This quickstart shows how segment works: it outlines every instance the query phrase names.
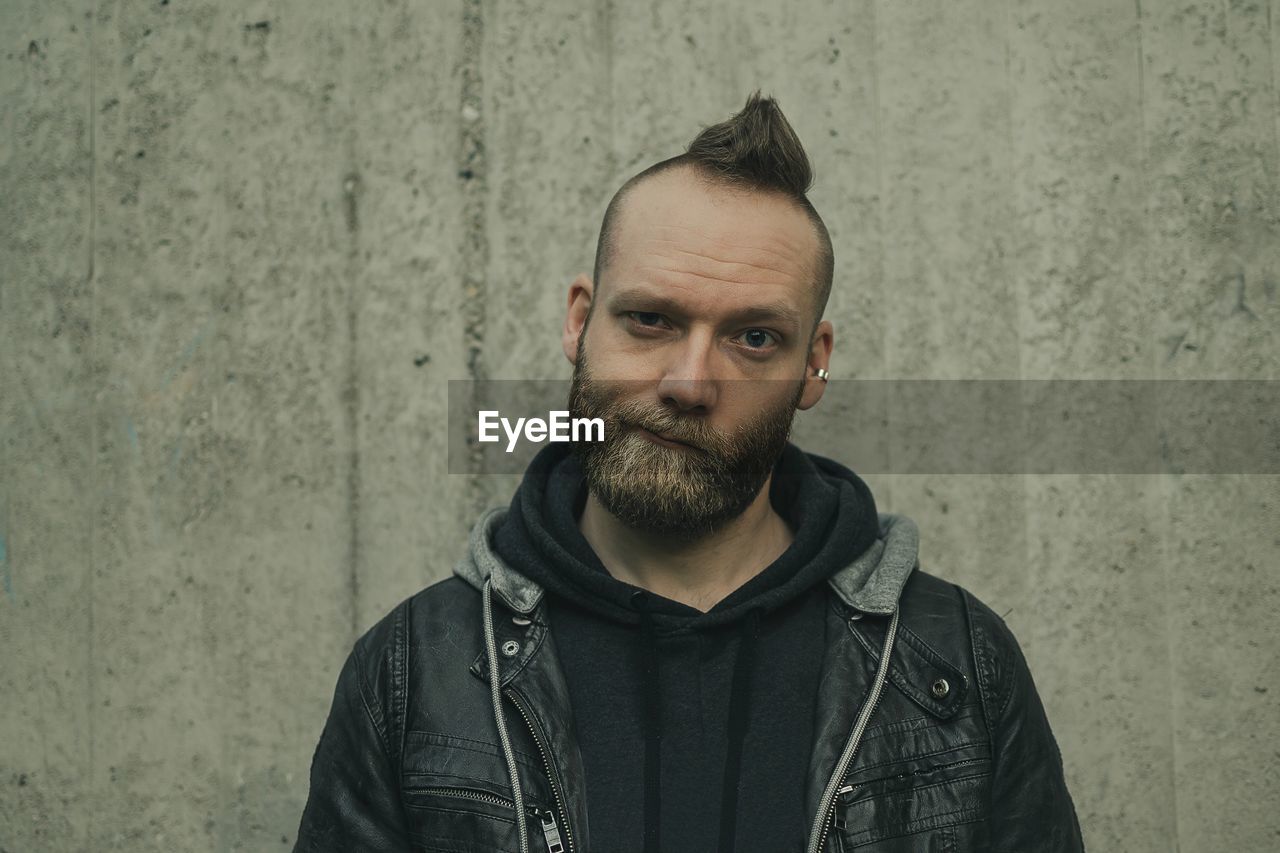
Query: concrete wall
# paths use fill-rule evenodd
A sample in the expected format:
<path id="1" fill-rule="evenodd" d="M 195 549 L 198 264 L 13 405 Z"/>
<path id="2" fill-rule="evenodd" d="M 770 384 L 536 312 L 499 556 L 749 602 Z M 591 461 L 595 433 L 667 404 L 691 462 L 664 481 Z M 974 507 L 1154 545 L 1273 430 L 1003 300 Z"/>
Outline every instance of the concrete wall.
<path id="1" fill-rule="evenodd" d="M 441 2 L 0 0 L 0 798 L 0 851 L 287 850 L 305 797 L 308 767 L 340 663 L 354 638 L 396 602 L 449 570 L 477 508 L 507 499 L 513 478 L 447 476 L 443 434 L 447 379 L 567 377 L 557 334 L 567 282 L 590 266 L 599 216 L 613 187 L 646 164 L 677 152 L 701 126 L 732 114 L 756 86 L 778 97 L 817 166 L 814 199 L 836 241 L 837 376 L 848 378 L 1280 378 L 1279 2 L 990 0 L 586 3 L 471 0 Z M 1277 476 L 880 476 L 867 477 L 881 505 L 920 522 L 926 568 L 967 585 L 1006 617 L 1023 642 L 1058 736 L 1091 851 L 1273 851 L 1280 843 L 1279 486 Z"/>

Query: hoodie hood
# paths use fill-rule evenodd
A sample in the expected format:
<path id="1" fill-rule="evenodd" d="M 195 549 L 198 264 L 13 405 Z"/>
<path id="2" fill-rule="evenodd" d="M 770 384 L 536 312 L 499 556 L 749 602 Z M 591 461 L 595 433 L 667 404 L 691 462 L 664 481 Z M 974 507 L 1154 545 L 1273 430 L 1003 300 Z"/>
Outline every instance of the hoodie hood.
<path id="1" fill-rule="evenodd" d="M 877 511 L 869 489 L 853 472 L 833 460 L 803 452 L 789 442 L 775 471 L 770 500 L 795 531 L 795 541 L 778 560 L 704 614 L 658 596 L 648 596 L 652 618 L 660 625 L 678 623 L 699 628 L 734 622 L 753 609 L 763 615 L 823 579 L 842 601 L 859 611 L 887 615 L 893 612 L 907 578 L 918 565 L 918 529 L 910 517 Z M 619 622 L 639 624 L 634 597 L 639 588 L 612 578 L 578 531 L 575 521 L 586 493 L 581 468 L 563 445 L 548 445 L 531 463 L 509 507 L 490 508 L 473 525 L 467 552 L 453 570 L 478 590 L 491 578 L 493 590 L 511 610 L 526 615 L 535 611 L 547 588 Z M 521 555 L 518 568 L 512 565 L 511 554 Z"/>

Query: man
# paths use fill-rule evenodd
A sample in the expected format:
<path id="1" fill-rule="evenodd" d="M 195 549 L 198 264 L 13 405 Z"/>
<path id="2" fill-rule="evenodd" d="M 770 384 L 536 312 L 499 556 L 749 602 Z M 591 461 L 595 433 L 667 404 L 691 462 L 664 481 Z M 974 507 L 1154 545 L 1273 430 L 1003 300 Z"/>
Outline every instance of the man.
<path id="1" fill-rule="evenodd" d="M 812 177 L 805 153 L 775 102 L 755 94 L 732 120 L 704 129 L 684 154 L 650 167 L 623 186 L 604 215 L 592 278 L 580 275 L 569 288 L 562 346 L 574 366 L 570 410 L 606 423 L 602 442 L 548 445 L 531 463 L 510 506 L 482 517 L 454 574 L 405 601 L 357 642 L 339 678 L 334 703 L 316 753 L 296 850 L 569 851 L 1079 851 L 1083 845 L 1056 744 L 1018 644 L 1000 618 L 965 590 L 918 570 L 916 526 L 904 516 L 880 514 L 864 481 L 840 465 L 787 443 L 793 413 L 821 400 L 833 345 L 832 324 L 822 319 L 834 268 L 827 230 L 805 196 Z"/>

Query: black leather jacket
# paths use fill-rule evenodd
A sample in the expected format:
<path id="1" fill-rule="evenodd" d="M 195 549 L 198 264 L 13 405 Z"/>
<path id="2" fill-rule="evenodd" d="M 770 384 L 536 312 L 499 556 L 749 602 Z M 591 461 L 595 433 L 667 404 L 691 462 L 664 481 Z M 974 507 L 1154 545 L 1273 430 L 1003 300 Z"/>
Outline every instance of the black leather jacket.
<path id="1" fill-rule="evenodd" d="M 583 779 L 568 693 L 544 614 L 542 589 L 496 557 L 488 539 L 505 510 L 491 510 L 473 530 L 470 552 L 451 576 L 404 601 L 357 641 L 339 676 L 333 704 L 313 759 L 310 791 L 294 851 L 452 851 L 458 853 L 531 850 L 576 853 L 592 850 Z M 1019 646 L 1002 619 L 965 589 L 918 570 L 916 526 L 905 517 L 881 513 L 881 537 L 870 550 L 830 579 L 829 644 L 825 655 L 806 800 L 811 830 L 807 853 L 958 853 L 962 851 L 1083 851 L 1080 829 L 1064 779 L 1059 751 Z M 891 647 L 886 669 L 881 649 Z"/>

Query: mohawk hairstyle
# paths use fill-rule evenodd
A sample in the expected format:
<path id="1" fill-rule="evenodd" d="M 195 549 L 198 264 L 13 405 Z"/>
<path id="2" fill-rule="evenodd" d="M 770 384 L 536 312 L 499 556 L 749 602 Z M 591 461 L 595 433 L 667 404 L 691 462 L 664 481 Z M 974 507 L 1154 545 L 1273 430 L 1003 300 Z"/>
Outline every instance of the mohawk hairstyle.
<path id="1" fill-rule="evenodd" d="M 794 201 L 808 217 L 819 239 L 819 253 L 813 265 L 813 283 L 817 290 L 815 329 L 825 310 L 832 283 L 834 267 L 833 249 L 827 229 L 806 195 L 813 181 L 813 173 L 804 148 L 773 97 L 762 98 L 758 89 L 748 99 L 743 109 L 728 120 L 705 128 L 693 139 L 684 153 L 656 163 L 627 180 L 613 197 L 606 209 L 599 234 L 593 271 L 593 281 L 597 289 L 601 286 L 601 277 L 615 250 L 615 221 L 623 200 L 644 179 L 680 166 L 692 166 L 710 183 L 743 189 L 778 193 Z"/>
<path id="2" fill-rule="evenodd" d="M 812 182 L 812 173 L 809 161 L 801 143 L 774 99 L 761 98 L 758 90 L 749 97 L 744 109 L 729 120 L 706 128 L 690 143 L 685 154 L 673 159 L 695 163 L 715 173 L 722 180 L 759 189 L 775 189 L 793 196 L 804 196 Z"/>

